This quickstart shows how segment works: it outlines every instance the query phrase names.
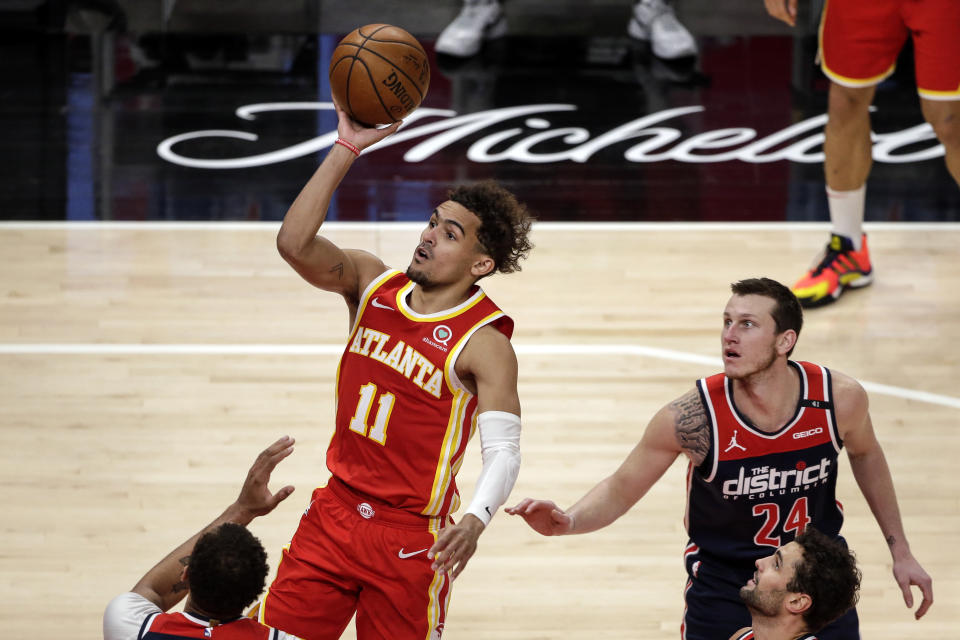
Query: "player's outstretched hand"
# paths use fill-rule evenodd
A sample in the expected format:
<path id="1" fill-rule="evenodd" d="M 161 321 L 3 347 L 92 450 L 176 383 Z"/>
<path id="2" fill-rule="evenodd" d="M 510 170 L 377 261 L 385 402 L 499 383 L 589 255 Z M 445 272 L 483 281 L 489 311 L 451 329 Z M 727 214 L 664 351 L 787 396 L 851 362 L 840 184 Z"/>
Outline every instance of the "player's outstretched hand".
<path id="1" fill-rule="evenodd" d="M 461 573 L 477 548 L 477 541 L 484 528 L 483 521 L 471 514 L 466 514 L 460 522 L 452 526 L 443 528 L 438 534 L 436 543 L 428 550 L 428 558 L 434 561 L 430 569 L 449 574 L 453 580 Z"/>
<path id="2" fill-rule="evenodd" d="M 269 513 L 281 502 L 294 492 L 294 487 L 289 485 L 282 488 L 275 493 L 270 492 L 268 485 L 271 474 L 279 462 L 293 452 L 295 440 L 288 436 L 283 436 L 259 454 L 250 469 L 236 501 L 236 506 L 252 519 Z"/>
<path id="3" fill-rule="evenodd" d="M 526 521 L 529 526 L 539 533 L 545 536 L 563 535 L 569 533 L 573 527 L 573 518 L 551 501 L 545 500 L 537 500 L 526 498 L 513 507 L 505 508 L 505 512 L 511 515 L 519 515 Z"/>
<path id="4" fill-rule="evenodd" d="M 796 26 L 797 8 L 797 0 L 764 0 L 766 9 L 771 16 L 786 23 L 791 26 Z"/>
<path id="5" fill-rule="evenodd" d="M 927 611 L 933 603 L 932 579 L 911 554 L 900 560 L 894 562 L 893 571 L 895 579 L 902 590 L 905 603 L 908 608 L 913 608 L 914 601 L 911 586 L 918 586 L 923 596 L 923 600 L 915 612 L 915 618 L 920 619 Z"/>
<path id="6" fill-rule="evenodd" d="M 387 127 L 382 128 L 368 127 L 351 118 L 340 106 L 334 103 L 338 119 L 338 136 L 362 150 L 378 142 L 397 131 L 403 121 L 396 122 Z"/>

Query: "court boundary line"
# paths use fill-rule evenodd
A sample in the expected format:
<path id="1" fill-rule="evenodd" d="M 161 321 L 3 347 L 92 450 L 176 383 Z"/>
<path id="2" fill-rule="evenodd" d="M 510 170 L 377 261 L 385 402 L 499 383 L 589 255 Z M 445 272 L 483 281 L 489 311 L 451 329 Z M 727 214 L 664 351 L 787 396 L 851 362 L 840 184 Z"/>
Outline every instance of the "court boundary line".
<path id="1" fill-rule="evenodd" d="M 198 344 L 71 343 L 0 343 L 0 355 L 288 355 L 292 356 L 339 355 L 346 349 L 344 344 Z M 593 344 L 515 344 L 514 348 L 518 355 L 544 355 L 551 356 L 574 355 L 627 355 L 711 366 L 722 370 L 722 362 L 720 358 L 675 350 L 632 344 L 597 343 Z M 864 389 L 872 393 L 960 409 L 960 398 L 861 380 Z"/>
<path id="2" fill-rule="evenodd" d="M 81 231 L 106 230 L 171 231 L 187 230 L 198 231 L 262 231 L 279 229 L 281 221 L 48 221 L 0 221 L 0 231 L 45 230 Z M 686 232 L 699 230 L 710 231 L 817 231 L 831 229 L 830 223 L 822 221 L 796 222 L 640 222 L 548 222 L 534 222 L 534 231 L 671 231 Z M 422 222 L 346 221 L 324 221 L 323 228 L 329 231 L 398 231 L 421 230 L 427 221 Z M 915 232 L 934 231 L 960 231 L 960 222 L 864 222 L 865 231 L 882 231 L 891 230 Z"/>

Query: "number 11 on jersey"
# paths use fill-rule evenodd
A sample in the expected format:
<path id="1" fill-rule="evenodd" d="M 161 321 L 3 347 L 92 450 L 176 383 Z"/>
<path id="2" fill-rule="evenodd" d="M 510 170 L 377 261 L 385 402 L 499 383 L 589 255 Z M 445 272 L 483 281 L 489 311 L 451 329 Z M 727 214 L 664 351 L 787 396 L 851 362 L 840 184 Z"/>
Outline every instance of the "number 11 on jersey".
<path id="1" fill-rule="evenodd" d="M 378 408 L 373 426 L 368 427 L 368 421 L 374 398 L 377 396 L 378 388 L 374 383 L 368 383 L 360 388 L 360 397 L 353 416 L 350 421 L 349 426 L 350 430 L 369 438 L 381 445 L 385 445 L 388 423 L 395 399 L 394 395 L 390 393 L 382 393 L 378 400 Z"/>

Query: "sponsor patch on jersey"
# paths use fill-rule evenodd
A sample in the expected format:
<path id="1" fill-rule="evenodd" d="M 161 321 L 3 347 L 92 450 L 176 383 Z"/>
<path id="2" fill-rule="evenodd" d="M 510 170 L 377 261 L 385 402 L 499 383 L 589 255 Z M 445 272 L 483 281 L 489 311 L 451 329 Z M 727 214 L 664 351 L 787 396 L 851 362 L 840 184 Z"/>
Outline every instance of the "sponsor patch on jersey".
<path id="1" fill-rule="evenodd" d="M 824 433 L 824 427 L 815 427 L 810 429 L 794 433 L 793 432 L 792 439 L 800 439 Z"/>
<path id="2" fill-rule="evenodd" d="M 448 352 L 449 348 L 448 344 L 454 334 L 449 327 L 445 325 L 439 325 L 434 328 L 432 335 L 432 340 L 426 337 L 422 338 L 424 342 L 444 352 Z"/>

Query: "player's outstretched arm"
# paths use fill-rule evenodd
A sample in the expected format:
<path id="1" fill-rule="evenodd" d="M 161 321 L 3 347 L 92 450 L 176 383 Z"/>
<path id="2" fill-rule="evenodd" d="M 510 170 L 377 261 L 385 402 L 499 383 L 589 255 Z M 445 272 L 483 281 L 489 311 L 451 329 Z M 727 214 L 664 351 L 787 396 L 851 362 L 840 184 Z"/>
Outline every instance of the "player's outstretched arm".
<path id="1" fill-rule="evenodd" d="M 660 410 L 649 423 L 640 441 L 616 471 L 595 486 L 575 504 L 564 512 L 551 501 L 526 499 L 506 511 L 513 515 L 519 515 L 535 530 L 544 535 L 558 535 L 591 532 L 611 524 L 642 498 L 670 466 L 680 453 L 684 452 L 697 464 L 702 461 L 707 449 L 706 431 L 708 424 L 697 391 L 693 390 Z"/>
<path id="2" fill-rule="evenodd" d="M 288 485 L 273 493 L 268 488 L 271 473 L 278 463 L 293 452 L 294 439 L 285 435 L 260 453 L 249 470 L 238 497 L 218 518 L 176 548 L 142 577 L 132 590 L 165 611 L 181 600 L 186 595 L 186 588 L 182 580 L 183 570 L 196 543 L 203 534 L 227 522 L 232 522 L 246 526 L 256 517 L 268 514 L 294 491 L 294 487 Z"/>
<path id="3" fill-rule="evenodd" d="M 449 573 L 454 579 L 461 573 L 476 550 L 478 538 L 496 512 L 509 496 L 518 475 L 520 463 L 520 403 L 517 388 L 518 367 L 515 353 L 509 339 L 493 327 L 486 326 L 477 331 L 467 345 L 457 362 L 457 375 L 475 385 L 478 402 L 478 426 L 483 464 L 472 500 L 460 522 L 453 526 L 442 529 L 428 555 L 433 561 L 433 569 Z"/>
<path id="4" fill-rule="evenodd" d="M 845 446 L 854 476 L 876 520 L 887 543 L 892 556 L 894 577 L 901 589 L 905 603 L 908 607 L 913 608 L 912 586 L 918 586 L 924 599 L 914 613 L 916 618 L 922 617 L 933 603 L 932 579 L 914 557 L 906 539 L 892 478 L 884 453 L 874 431 L 869 413 L 867 394 L 859 383 L 850 377 L 834 371 L 833 381 L 837 418 L 840 434 Z"/>
<path id="5" fill-rule="evenodd" d="M 766 9 L 771 16 L 786 23 L 791 26 L 796 26 L 797 10 L 797 0 L 764 0 Z"/>
<path id="6" fill-rule="evenodd" d="M 343 295 L 348 302 L 356 303 L 365 286 L 387 268 L 380 259 L 366 252 L 353 250 L 342 250 L 333 243 L 317 234 L 326 216 L 333 194 L 357 156 L 351 148 L 358 152 L 395 132 L 401 123 L 397 123 L 382 129 L 363 127 L 337 106 L 339 139 L 345 144 L 334 144 L 318 169 L 303 188 L 286 214 L 277 238 L 278 250 L 285 260 L 306 280 L 317 287 Z"/>

